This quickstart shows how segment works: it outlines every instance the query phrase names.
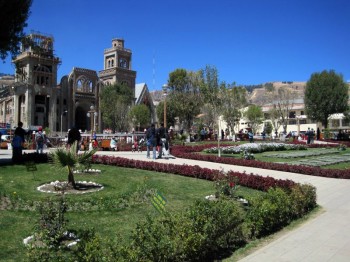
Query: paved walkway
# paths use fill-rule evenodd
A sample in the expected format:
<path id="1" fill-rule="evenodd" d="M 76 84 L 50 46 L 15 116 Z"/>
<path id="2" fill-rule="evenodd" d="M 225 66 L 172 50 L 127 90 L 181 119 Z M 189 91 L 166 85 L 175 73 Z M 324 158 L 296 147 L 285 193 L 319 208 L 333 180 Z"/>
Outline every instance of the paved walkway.
<path id="1" fill-rule="evenodd" d="M 178 158 L 169 160 L 161 159 L 154 160 L 146 158 L 146 153 L 116 152 L 101 151 L 97 154 L 104 155 L 113 155 L 133 159 L 147 161 L 155 161 L 165 163 L 196 165 L 203 167 L 214 169 L 218 169 L 231 170 L 256 174 L 263 176 L 269 176 L 282 179 L 290 179 L 296 182 L 313 184 L 317 189 L 318 203 L 324 208 L 324 212 L 292 231 L 287 233 L 246 257 L 240 261 L 279 261 L 313 261 L 317 262 L 324 261 L 340 262 L 350 261 L 350 180 L 325 178 L 313 176 L 309 176 L 292 173 L 231 165 Z M 0 150 L 0 162 L 6 161 L 11 158 L 11 151 L 5 150 Z"/>

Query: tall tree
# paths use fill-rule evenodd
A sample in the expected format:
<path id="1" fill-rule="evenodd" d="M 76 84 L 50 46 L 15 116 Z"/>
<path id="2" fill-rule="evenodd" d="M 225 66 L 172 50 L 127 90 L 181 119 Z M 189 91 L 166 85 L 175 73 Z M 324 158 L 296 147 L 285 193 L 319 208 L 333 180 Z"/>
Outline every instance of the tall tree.
<path id="1" fill-rule="evenodd" d="M 166 114 L 167 124 L 167 128 L 175 125 L 175 120 L 177 116 L 176 112 L 174 110 L 175 106 L 172 105 L 173 100 L 168 100 L 167 98 L 166 107 Z M 157 117 L 161 123 L 162 121 L 163 123 L 164 113 L 164 101 L 160 101 L 156 109 Z"/>
<path id="2" fill-rule="evenodd" d="M 203 69 L 201 71 L 201 80 L 202 82 L 200 87 L 200 91 L 204 102 L 207 108 L 211 111 L 211 115 L 212 115 L 214 119 L 218 120 L 219 115 L 220 115 L 223 103 L 224 91 L 226 84 L 224 83 L 219 83 L 218 70 L 214 67 L 208 65 Z M 211 128 L 215 128 L 214 124 Z M 220 129 L 217 133 L 219 134 Z"/>
<path id="3" fill-rule="evenodd" d="M 263 113 L 261 107 L 260 107 L 256 105 L 250 105 L 247 110 L 244 114 L 247 119 L 249 120 L 250 124 L 249 124 L 253 131 L 253 133 L 257 133 L 256 132 L 259 127 L 263 122 Z"/>
<path id="4" fill-rule="evenodd" d="M 136 105 L 131 108 L 129 112 L 129 117 L 132 121 L 133 127 L 144 128 L 148 127 L 150 123 L 151 119 L 151 114 L 150 110 L 146 105 L 142 104 L 138 105 Z"/>
<path id="5" fill-rule="evenodd" d="M 223 100 L 223 109 L 222 107 L 223 118 L 232 131 L 234 132 L 234 127 L 237 122 L 238 124 L 242 114 L 241 113 L 241 109 L 247 105 L 246 90 L 244 87 L 238 87 L 233 84 L 230 88 L 224 89 L 225 95 L 224 93 Z"/>
<path id="6" fill-rule="evenodd" d="M 286 87 L 281 87 L 277 88 L 272 85 L 267 86 L 269 87 L 265 87 L 267 92 L 266 93 L 267 102 L 271 104 L 272 107 L 270 111 L 270 116 L 275 119 L 272 122 L 276 130 L 277 130 L 281 124 L 283 127 L 283 132 L 287 134 L 287 130 L 289 115 L 294 105 L 295 100 L 297 96 L 296 92 L 290 88 Z"/>
<path id="7" fill-rule="evenodd" d="M 116 83 L 118 84 L 104 86 L 100 94 L 101 102 L 101 107 L 102 117 L 104 122 L 113 132 L 117 131 L 126 131 L 129 126 L 129 122 L 128 113 L 132 105 L 134 96 L 132 90 L 127 86 L 122 84 Z"/>
<path id="8" fill-rule="evenodd" d="M 174 107 L 173 109 L 175 113 L 184 124 L 184 128 L 188 130 L 190 129 L 193 123 L 195 116 L 200 113 L 200 109 L 202 102 L 199 90 L 200 76 L 198 72 L 187 71 L 184 69 L 177 69 L 170 73 L 168 83 L 169 89 L 169 93 L 167 99 L 172 102 L 169 104 Z"/>
<path id="9" fill-rule="evenodd" d="M 27 26 L 26 22 L 28 18 L 30 13 L 30 8 L 33 0 L 0 0 L 0 57 L 3 61 L 7 56 L 9 51 L 14 57 L 18 53 L 19 49 L 19 45 L 24 35 L 23 29 Z"/>
<path id="10" fill-rule="evenodd" d="M 313 73 L 310 78 L 306 85 L 305 94 L 305 103 L 306 115 L 313 120 L 320 121 L 326 129 L 328 125 L 328 118 L 331 114 L 338 113 L 344 113 L 348 108 L 347 102 L 349 98 L 348 91 L 349 87 L 343 79 L 342 75 L 337 73 L 333 70 L 329 71 L 325 70 L 320 73 Z"/>

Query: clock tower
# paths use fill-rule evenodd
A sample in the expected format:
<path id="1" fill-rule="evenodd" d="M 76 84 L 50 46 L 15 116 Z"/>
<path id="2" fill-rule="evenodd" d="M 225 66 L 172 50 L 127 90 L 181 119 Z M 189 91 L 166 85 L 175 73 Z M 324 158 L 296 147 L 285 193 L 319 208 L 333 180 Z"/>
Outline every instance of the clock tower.
<path id="1" fill-rule="evenodd" d="M 135 89 L 136 71 L 132 71 L 132 50 L 124 48 L 124 39 L 117 38 L 112 40 L 112 47 L 104 50 L 104 70 L 99 72 L 99 77 L 103 84 L 104 85 L 108 85 L 116 83 L 124 84 L 128 86 L 132 89 L 135 95 Z"/>

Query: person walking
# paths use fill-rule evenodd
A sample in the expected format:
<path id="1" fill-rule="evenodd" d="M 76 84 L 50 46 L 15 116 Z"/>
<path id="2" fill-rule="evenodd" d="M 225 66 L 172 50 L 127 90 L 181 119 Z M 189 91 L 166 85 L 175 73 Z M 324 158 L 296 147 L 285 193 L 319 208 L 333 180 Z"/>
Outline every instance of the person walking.
<path id="1" fill-rule="evenodd" d="M 150 149 L 152 146 L 153 152 L 153 159 L 156 159 L 156 145 L 157 147 L 156 132 L 155 125 L 152 123 L 150 128 L 148 129 L 146 133 L 147 145 L 147 158 L 150 158 Z"/>
<path id="2" fill-rule="evenodd" d="M 68 135 L 68 141 L 67 141 L 69 149 L 77 140 L 77 147 L 76 152 L 80 151 L 79 150 L 79 144 L 81 139 L 81 135 L 79 130 L 74 126 L 74 127 L 69 130 Z"/>
<path id="3" fill-rule="evenodd" d="M 14 133 L 14 137 L 12 141 L 12 149 L 13 147 L 12 154 L 12 160 L 14 163 L 18 163 L 22 162 L 23 143 L 25 142 L 25 137 L 27 134 L 27 133 L 23 128 L 23 123 L 21 122 L 19 122 L 17 128 L 16 128 Z"/>
<path id="4" fill-rule="evenodd" d="M 253 143 L 254 141 L 254 136 L 252 131 L 249 131 L 248 134 L 249 139 L 250 143 Z"/>
<path id="5" fill-rule="evenodd" d="M 317 140 L 320 140 L 320 129 L 321 128 L 317 127 L 316 136 Z"/>
<path id="6" fill-rule="evenodd" d="M 305 133 L 307 137 L 307 144 L 310 144 L 311 138 L 311 131 L 309 127 L 306 133 Z"/>
<path id="7" fill-rule="evenodd" d="M 36 153 L 40 153 L 41 154 L 43 153 L 43 149 L 45 141 L 45 138 L 41 127 L 39 127 L 38 130 L 35 135 L 36 149 Z"/>
<path id="8" fill-rule="evenodd" d="M 158 127 L 157 134 L 157 139 L 158 153 L 158 157 L 156 158 L 161 159 L 162 157 L 163 142 L 166 142 L 162 140 L 165 139 L 166 139 L 166 133 L 167 133 L 163 123 L 162 122 L 159 129 Z"/>

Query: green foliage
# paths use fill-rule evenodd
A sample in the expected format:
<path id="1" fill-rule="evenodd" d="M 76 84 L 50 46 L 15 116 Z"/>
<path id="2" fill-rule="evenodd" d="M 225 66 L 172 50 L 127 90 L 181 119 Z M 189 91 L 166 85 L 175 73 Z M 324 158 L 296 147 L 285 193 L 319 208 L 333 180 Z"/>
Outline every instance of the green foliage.
<path id="1" fill-rule="evenodd" d="M 256 105 L 251 105 L 247 108 L 249 109 L 244 113 L 245 117 L 249 120 L 250 124 L 251 127 L 254 133 L 255 133 L 259 126 L 262 124 L 263 120 L 263 113 L 261 107 L 260 107 Z"/>
<path id="2" fill-rule="evenodd" d="M 140 104 L 142 105 L 136 105 L 131 108 L 129 112 L 129 120 L 130 118 L 133 122 L 133 127 L 141 127 L 140 131 L 141 130 L 149 126 L 151 121 L 151 112 L 149 108 L 144 104 Z"/>
<path id="3" fill-rule="evenodd" d="M 174 126 L 175 122 L 175 117 L 176 119 L 177 115 L 175 111 L 175 108 L 172 103 L 174 101 L 167 99 L 166 106 L 166 113 L 167 127 L 172 126 Z M 164 116 L 164 101 L 161 101 L 156 108 L 157 116 L 160 121 L 163 122 Z"/>
<path id="4" fill-rule="evenodd" d="M 1 30 L 0 53 L 0 57 L 3 61 L 7 56 L 7 52 L 11 52 L 13 57 L 18 54 L 19 49 L 19 45 L 21 41 L 24 37 L 23 29 L 27 26 L 26 22 L 28 18 L 30 13 L 30 8 L 33 0 L 13 0 L 11 1 L 1 1 L 0 8 L 0 17 L 2 17 Z"/>
<path id="5" fill-rule="evenodd" d="M 170 214 L 157 218 L 148 217 L 146 221 L 138 225 L 132 237 L 132 241 L 128 256 L 135 261 L 204 261 L 217 256 L 219 252 L 223 250 L 236 248 L 246 241 L 244 228 L 242 226 L 243 218 L 243 214 L 239 205 L 233 201 L 227 201 L 223 200 L 215 201 L 206 201 L 198 201 L 186 211 L 180 214 Z"/>
<path id="6" fill-rule="evenodd" d="M 314 120 L 322 122 L 323 125 L 326 129 L 328 125 L 328 118 L 331 114 L 338 113 L 344 113 L 348 108 L 348 104 L 347 104 L 349 96 L 348 93 L 348 86 L 346 82 L 344 82 L 342 74 L 338 74 L 333 70 L 329 71 L 325 70 L 320 73 L 313 73 L 310 78 L 306 85 L 305 94 L 305 105 L 306 113 L 308 117 Z"/>
<path id="7" fill-rule="evenodd" d="M 238 178 L 233 176 L 229 176 L 225 174 L 220 174 L 216 179 L 214 182 L 215 188 L 216 189 L 215 196 L 218 198 L 223 197 L 234 198 L 236 190 L 239 188 L 238 182 Z"/>
<path id="8" fill-rule="evenodd" d="M 83 231 L 79 235 L 80 240 L 78 243 L 76 248 L 73 248 L 72 254 L 74 257 L 75 261 L 89 262 L 92 261 L 116 261 L 117 254 L 115 248 L 117 245 L 114 243 L 113 245 L 107 238 L 103 238 L 96 234 L 95 229 L 88 229 Z"/>
<path id="9" fill-rule="evenodd" d="M 267 135 L 271 135 L 272 131 L 273 131 L 273 127 L 271 123 L 272 122 L 265 122 L 265 128 L 264 129 Z"/>
<path id="10" fill-rule="evenodd" d="M 290 192 L 277 188 L 271 188 L 265 195 L 249 199 L 250 207 L 249 207 L 246 221 L 251 230 L 251 237 L 261 237 L 277 231 L 284 226 L 288 225 L 292 220 L 301 217 L 316 207 L 316 188 L 310 185 L 297 185 L 292 188 Z"/>
<path id="11" fill-rule="evenodd" d="M 254 154 L 250 152 L 247 150 L 243 150 L 241 154 L 242 159 L 249 160 L 255 160 L 255 158 Z"/>
<path id="12" fill-rule="evenodd" d="M 59 201 L 48 200 L 47 202 L 43 202 L 41 206 L 39 206 L 39 210 L 40 216 L 39 223 L 36 227 L 36 232 L 35 236 L 41 241 L 48 247 L 53 246 L 57 248 L 60 246 L 60 243 L 64 233 L 66 230 L 66 224 L 67 222 L 64 216 L 67 209 L 67 205 L 65 202 L 63 197 L 60 197 Z"/>
<path id="13" fill-rule="evenodd" d="M 303 185 L 297 185 L 293 187 L 290 193 L 291 203 L 291 212 L 293 215 L 293 219 L 299 218 L 306 214 L 315 208 L 317 204 L 316 201 L 316 189 L 315 187 L 310 185 L 305 184 Z"/>
<path id="14" fill-rule="evenodd" d="M 237 122 L 238 124 L 241 118 L 241 108 L 245 107 L 247 104 L 246 93 L 246 89 L 242 87 L 238 87 L 234 85 L 230 87 L 223 90 L 225 94 L 223 97 L 223 105 L 224 105 L 222 109 L 223 118 L 231 129 L 233 131 L 234 131 L 234 127 Z"/>
<path id="15" fill-rule="evenodd" d="M 127 130 L 129 126 L 129 122 L 128 115 L 129 108 L 132 104 L 134 98 L 132 89 L 126 85 L 121 84 L 117 83 L 118 84 L 104 86 L 101 91 L 100 95 L 101 99 L 101 102 L 100 106 L 104 123 L 111 128 L 113 132 L 117 130 L 122 131 Z"/>
<path id="16" fill-rule="evenodd" d="M 200 81 L 200 76 L 198 72 L 187 71 L 184 69 L 177 69 L 169 74 L 168 88 L 169 90 L 167 98 L 169 105 L 174 112 L 174 113 L 180 120 L 180 122 L 184 122 L 184 129 L 189 130 L 193 123 L 195 116 L 199 114 L 202 103 L 202 97 L 199 91 Z"/>
<path id="17" fill-rule="evenodd" d="M 286 192 L 279 188 L 275 189 L 274 188 L 269 190 L 267 194 L 261 197 L 253 199 L 249 199 L 249 203 L 251 203 L 251 206 L 248 212 L 247 219 L 248 224 L 250 224 L 252 232 L 252 236 L 261 237 L 269 234 L 278 230 L 284 226 L 290 223 L 291 219 L 290 213 L 291 207 L 291 202 Z"/>
<path id="18" fill-rule="evenodd" d="M 75 183 L 74 179 L 73 170 L 75 168 L 79 169 L 80 165 L 81 166 L 85 167 L 81 169 L 84 169 L 91 164 L 92 156 L 95 154 L 96 150 L 86 151 L 85 151 L 81 154 L 77 154 L 77 148 L 78 144 L 76 140 L 68 151 L 66 148 L 58 148 L 50 154 L 52 161 L 53 165 L 58 168 L 64 169 L 68 168 L 68 183 L 75 187 Z"/>

